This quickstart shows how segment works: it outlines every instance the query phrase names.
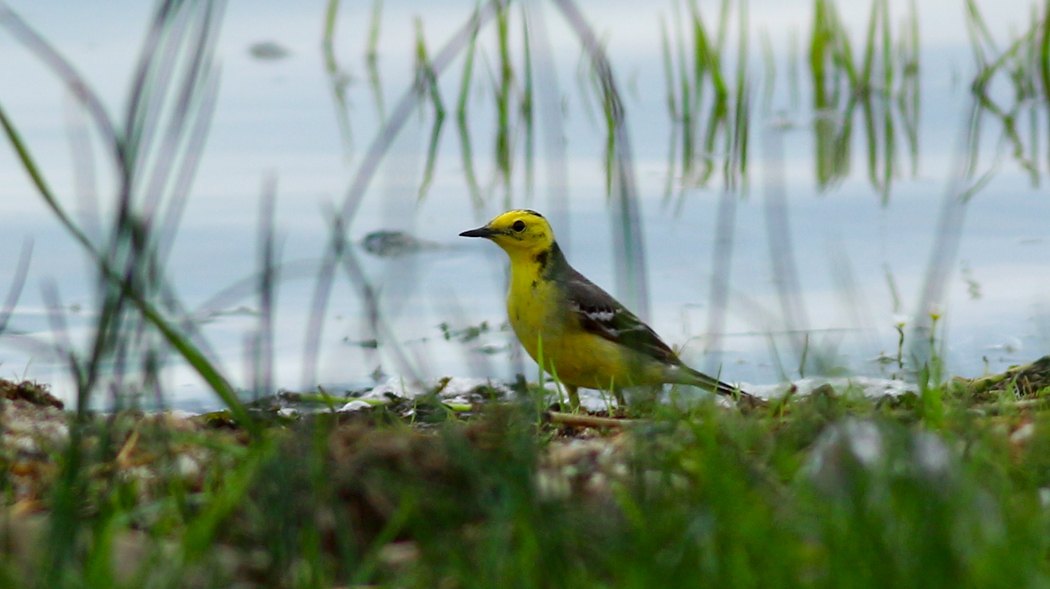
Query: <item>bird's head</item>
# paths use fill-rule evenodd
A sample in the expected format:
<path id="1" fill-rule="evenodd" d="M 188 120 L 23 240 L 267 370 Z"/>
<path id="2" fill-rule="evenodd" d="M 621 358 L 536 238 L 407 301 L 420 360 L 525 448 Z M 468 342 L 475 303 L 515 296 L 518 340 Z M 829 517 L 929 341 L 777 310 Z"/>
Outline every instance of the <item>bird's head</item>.
<path id="1" fill-rule="evenodd" d="M 482 227 L 460 233 L 462 237 L 483 237 L 491 240 L 501 247 L 513 258 L 520 256 L 532 256 L 550 249 L 555 240 L 553 232 L 547 220 L 534 210 L 511 210 L 498 216 Z"/>

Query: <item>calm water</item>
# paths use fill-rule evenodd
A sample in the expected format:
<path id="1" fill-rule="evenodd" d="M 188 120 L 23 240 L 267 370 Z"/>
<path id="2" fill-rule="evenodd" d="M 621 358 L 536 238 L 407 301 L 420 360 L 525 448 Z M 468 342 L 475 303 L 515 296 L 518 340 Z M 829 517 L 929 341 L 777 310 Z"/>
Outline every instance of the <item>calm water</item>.
<path id="1" fill-rule="evenodd" d="M 903 138 L 899 138 L 898 169 L 886 204 L 867 178 L 864 139 L 859 114 L 854 128 L 851 174 L 825 191 L 816 181 L 808 71 L 800 65 L 800 100 L 793 104 L 782 64 L 769 111 L 762 110 L 760 35 L 765 31 L 778 58 L 787 62 L 792 35 L 807 43 L 810 2 L 751 2 L 751 80 L 755 87 L 747 187 L 738 197 L 725 334 L 712 350 L 706 336 L 720 182 L 683 191 L 682 200 L 665 201 L 670 127 L 666 104 L 659 19 L 673 16 L 670 3 L 638 10 L 636 2 L 581 3 L 581 10 L 604 40 L 625 99 L 641 208 L 652 325 L 694 365 L 719 370 L 724 380 L 767 383 L 798 376 L 799 359 L 789 343 L 770 259 L 764 185 L 771 169 L 764 159 L 771 141 L 780 141 L 791 238 L 810 349 L 856 375 L 889 375 L 895 367 L 875 360 L 897 352 L 896 322 L 913 324 L 970 102 L 973 69 L 961 2 L 920 2 L 921 78 L 917 175 Z M 409 374 L 385 341 L 376 350 L 358 343 L 371 341 L 359 290 L 340 274 L 329 305 L 314 379 L 304 367 L 304 342 L 316 267 L 326 242 L 325 211 L 341 202 L 379 123 L 363 60 L 370 7 L 347 3 L 340 16 L 335 52 L 350 76 L 352 150 L 342 141 L 320 47 L 324 3 L 234 2 L 229 5 L 218 50 L 223 80 L 212 129 L 167 272 L 187 308 L 196 308 L 256 269 L 258 199 L 266 176 L 277 178 L 276 224 L 282 260 L 290 263 L 279 286 L 274 356 L 277 386 L 297 388 L 317 383 L 367 387 L 374 374 Z M 504 255 L 493 245 L 455 237 L 504 209 L 504 192 L 487 181 L 492 176 L 494 33 L 482 33 L 486 56 L 477 55 L 470 122 L 477 168 L 488 198 L 483 211 L 471 206 L 453 120 L 447 121 L 432 187 L 422 204 L 416 202 L 430 131 L 429 107 L 413 117 L 385 160 L 349 230 L 355 243 L 375 230 L 405 231 L 426 242 L 422 252 L 394 258 L 379 258 L 358 247 L 355 251 L 372 286 L 380 293 L 382 313 L 416 372 L 428 378 L 450 375 L 535 378 L 536 366 L 519 354 L 503 324 Z M 986 120 L 977 170 L 993 174 L 967 206 L 958 253 L 951 264 L 942 324 L 950 372 L 970 377 L 1050 353 L 1050 199 L 1000 142 L 1001 126 Z M 44 284 L 56 284 L 74 342 L 84 342 L 92 305 L 92 280 L 81 252 L 62 233 L 26 180 L 9 148 L 0 149 L 0 289 L 10 284 L 24 240 L 34 239 L 32 267 L 10 329 L 27 337 L 0 339 L 1 376 L 36 378 L 69 397 L 67 370 L 45 351 L 55 338 L 41 294 Z M 603 129 L 580 95 L 580 48 L 555 9 L 544 6 L 563 104 L 568 173 L 568 216 L 553 215 L 556 230 L 575 267 L 615 293 L 615 263 L 611 252 L 614 215 L 606 204 L 602 163 Z M 147 2 L 113 1 L 95 5 L 11 1 L 11 6 L 81 70 L 113 112 L 119 112 L 150 11 Z M 76 203 L 68 134 L 73 104 L 52 75 L 6 33 L 0 33 L 0 102 L 24 135 L 55 190 L 72 206 Z M 387 111 L 411 83 L 417 14 L 432 53 L 465 21 L 472 6 L 385 3 L 378 62 Z M 257 298 L 249 293 L 225 298 L 203 330 L 229 376 L 241 386 L 247 382 L 245 342 L 257 323 Z M 519 149 L 511 204 L 553 212 L 539 128 L 534 192 L 527 192 Z M 978 2 L 999 45 L 1027 24 L 1031 3 Z M 166 383 L 184 403 L 212 402 L 196 377 L 174 363 Z M 843 3 L 843 18 L 855 39 L 861 37 L 869 9 L 866 3 Z M 439 324 L 458 330 L 484 322 L 494 329 L 467 343 L 444 340 Z M 454 110 L 463 65 L 457 60 L 442 83 L 445 105 Z M 1039 183 L 1046 183 L 1046 107 L 1037 123 Z M 255 59 L 248 49 L 259 42 L 274 42 L 289 52 L 281 59 Z M 100 195 L 112 193 L 111 171 L 96 153 Z M 905 3 L 891 3 L 894 23 L 903 16 Z M 992 95 L 1008 98 L 1011 89 L 999 84 Z M 520 42 L 520 12 L 511 18 Z M 705 17 L 717 7 L 702 2 Z"/>

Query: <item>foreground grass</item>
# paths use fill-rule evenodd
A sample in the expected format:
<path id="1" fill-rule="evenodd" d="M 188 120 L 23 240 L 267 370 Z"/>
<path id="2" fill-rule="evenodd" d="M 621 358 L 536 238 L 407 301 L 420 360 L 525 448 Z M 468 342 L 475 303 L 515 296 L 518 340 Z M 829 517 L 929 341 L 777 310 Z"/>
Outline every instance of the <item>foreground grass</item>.
<path id="1" fill-rule="evenodd" d="M 95 210 L 104 233 L 83 228 L 1 108 L 0 127 L 43 201 L 88 255 L 98 283 L 93 336 L 83 350 L 57 345 L 76 382 L 79 412 L 67 415 L 31 386 L 4 387 L 0 481 L 0 587 L 405 586 L 419 587 L 653 586 L 1048 586 L 1046 504 L 1050 501 L 1050 431 L 1042 398 L 1050 379 L 1019 395 L 995 379 L 967 386 L 925 388 L 920 396 L 874 400 L 846 391 L 826 390 L 747 411 L 714 405 L 636 409 L 631 423 L 600 430 L 555 425 L 533 402 L 489 402 L 464 417 L 431 399 L 402 411 L 383 406 L 352 414 L 323 413 L 295 420 L 272 414 L 266 423 L 245 411 L 225 376 L 211 363 L 165 278 L 166 261 L 205 141 L 219 82 L 212 56 L 224 2 L 160 1 L 141 52 L 124 116 L 111 116 L 74 67 L 24 21 L 0 3 L 0 23 L 70 89 L 115 172 L 111 220 Z M 433 52 L 417 39 L 419 79 L 385 119 L 331 222 L 331 243 L 319 272 L 304 357 L 316 359 L 335 270 L 343 264 L 377 334 L 398 352 L 373 290 L 344 237 L 386 152 L 422 103 L 432 105 L 434 126 L 419 195 L 427 192 L 444 114 L 438 81 L 460 54 L 464 59 L 458 118 L 466 181 L 481 208 L 467 124 L 476 38 L 485 27 L 499 36 L 495 181 L 510 199 L 514 158 L 521 155 L 532 178 L 532 66 L 514 72 L 506 5 L 494 1 L 479 8 L 443 49 Z M 839 110 L 843 117 L 816 117 L 818 181 L 831 185 L 850 169 L 847 145 L 855 106 L 865 112 L 870 179 L 885 200 L 894 176 L 894 120 L 901 119 L 911 151 L 918 145 L 917 47 L 894 62 L 886 2 L 874 2 L 864 62 L 853 61 L 844 30 L 826 10 L 816 13 L 811 55 L 815 111 Z M 745 60 L 740 58 L 734 88 L 694 11 L 694 34 L 667 35 L 668 100 L 675 133 L 668 177 L 704 184 L 714 169 L 705 155 L 724 142 L 726 189 L 746 181 L 750 106 Z M 602 45 L 571 1 L 556 3 L 587 54 L 606 133 L 606 186 L 619 210 L 617 267 L 644 293 L 644 260 L 623 104 Z M 974 38 L 981 73 L 973 85 L 978 112 L 991 111 L 1034 181 L 1041 172 L 1014 129 L 1017 110 L 1048 92 L 1046 19 L 1033 17 L 1031 27 L 999 57 L 986 33 Z M 90 415 L 91 400 L 132 399 L 160 388 L 158 369 L 171 352 L 189 363 L 238 419 L 134 414 Z M 259 332 L 252 342 L 256 390 L 268 390 L 274 294 L 280 283 L 271 194 L 261 198 L 258 281 Z M 998 72 L 1011 72 L 1018 104 L 997 107 L 983 91 Z M 887 83 L 896 71 L 907 85 L 872 92 L 873 59 L 882 48 Z M 1 332 L 23 286 L 18 278 L 0 312 Z M 510 137 L 522 127 L 524 154 L 515 154 Z M 59 343 L 68 335 L 58 313 L 51 317 Z M 848 88 L 836 83 L 825 67 L 848 73 Z M 333 95 L 345 106 L 332 54 Z M 85 170 L 95 164 L 88 150 L 73 151 Z M 939 237 L 933 253 L 954 251 L 950 237 Z M 63 308 L 57 292 L 44 291 L 49 309 Z M 337 2 L 330 2 L 326 32 L 331 38 Z M 373 24 L 369 66 L 376 80 Z M 985 28 L 971 3 L 973 30 Z M 703 87 L 716 96 L 710 106 L 700 99 Z M 789 273 L 789 255 L 772 262 Z M 522 53 L 550 51 L 526 42 Z M 520 103 L 514 80 L 524 80 Z"/>
<path id="2" fill-rule="evenodd" d="M 1037 392 L 1029 399 L 967 387 L 937 390 L 945 410 L 932 420 L 919 396 L 875 400 L 831 389 L 743 413 L 711 402 L 684 409 L 663 406 L 636 411 L 629 426 L 598 430 L 555 426 L 530 403 L 490 403 L 463 417 L 452 412 L 415 410 L 413 425 L 392 409 L 380 407 L 351 414 L 322 413 L 293 420 L 274 421 L 255 438 L 226 420 L 123 414 L 94 417 L 83 424 L 78 448 L 41 426 L 30 443 L 11 444 L 29 411 L 46 412 L 35 423 L 73 422 L 66 414 L 22 401 L 5 401 L 3 554 L 0 558 L 0 581 L 5 586 L 266 586 L 321 587 L 359 585 L 434 587 L 637 586 L 1045 586 L 1050 578 L 1047 563 L 1050 484 L 1050 421 Z"/>

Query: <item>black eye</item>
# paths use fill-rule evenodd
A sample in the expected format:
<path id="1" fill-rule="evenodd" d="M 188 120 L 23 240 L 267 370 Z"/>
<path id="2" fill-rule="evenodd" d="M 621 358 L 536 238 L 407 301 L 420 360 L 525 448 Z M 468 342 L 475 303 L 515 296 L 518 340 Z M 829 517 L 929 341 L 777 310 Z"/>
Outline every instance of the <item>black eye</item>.
<path id="1" fill-rule="evenodd" d="M 518 220 L 513 223 L 512 228 L 515 232 L 520 232 L 524 231 L 526 226 L 524 222 L 520 220 Z"/>

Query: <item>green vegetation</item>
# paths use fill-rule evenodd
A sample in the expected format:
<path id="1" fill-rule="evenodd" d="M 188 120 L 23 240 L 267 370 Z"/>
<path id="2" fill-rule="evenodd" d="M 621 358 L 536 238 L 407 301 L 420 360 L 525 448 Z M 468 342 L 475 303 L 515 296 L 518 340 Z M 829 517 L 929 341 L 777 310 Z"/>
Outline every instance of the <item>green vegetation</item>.
<path id="1" fill-rule="evenodd" d="M 979 160 L 981 131 L 992 121 L 1009 153 L 1038 184 L 1043 172 L 1039 125 L 1050 125 L 1050 5 L 1033 9 L 1031 25 L 999 49 L 972 0 L 965 4 L 977 72 L 972 82 L 973 109 L 957 176 L 950 188 L 915 329 L 907 342 L 903 323 L 895 362 L 902 375 L 916 376 L 919 393 L 870 400 L 855 390 L 822 388 L 747 411 L 706 402 L 632 408 L 620 423 L 584 428 L 547 410 L 549 400 L 523 385 L 511 399 L 488 390 L 475 406 L 450 406 L 431 395 L 347 414 L 335 410 L 347 400 L 320 390 L 318 412 L 297 417 L 248 406 L 242 400 L 273 395 L 272 312 L 282 273 L 273 227 L 274 182 L 266 182 L 260 201 L 257 269 L 253 278 L 258 327 L 250 342 L 251 390 L 235 391 L 166 277 L 166 264 L 207 132 L 218 86 L 212 56 L 222 15 L 222 2 L 160 1 L 132 79 L 124 116 L 113 116 L 71 64 L 2 2 L 0 31 L 18 40 L 69 88 L 82 112 L 118 182 L 98 224 L 80 223 L 56 192 L 1 104 L 0 127 L 45 203 L 90 259 L 97 289 L 87 344 L 73 342 L 60 312 L 51 315 L 57 354 L 66 359 L 77 391 L 73 412 L 63 413 L 31 385 L 4 386 L 0 487 L 5 501 L 0 526 L 0 585 L 54 587 L 293 586 L 816 586 L 1047 586 L 1050 460 L 1046 367 L 961 384 L 950 380 L 938 359 L 937 318 L 962 221 L 961 210 L 1000 163 Z M 793 50 L 786 61 L 767 47 L 756 66 L 746 3 L 723 1 L 713 21 L 693 3 L 673 3 L 662 43 L 671 136 L 666 195 L 687 198 L 686 189 L 721 182 L 722 203 L 709 324 L 717 337 L 727 295 L 734 201 L 746 195 L 756 117 L 769 115 L 777 68 L 787 72 L 793 96 L 800 95 L 799 71 L 809 71 L 812 104 L 802 108 L 814 119 L 816 179 L 830 188 L 850 171 L 853 116 L 860 107 L 869 181 L 885 203 L 900 172 L 897 137 L 904 136 L 913 175 L 918 168 L 919 42 L 915 5 L 898 27 L 890 20 L 887 0 L 873 0 L 863 43 L 849 37 L 831 0 L 816 0 L 805 60 Z M 498 0 L 479 5 L 447 43 L 434 51 L 420 21 L 413 39 L 417 75 L 411 88 L 387 105 L 377 58 L 383 3 L 374 2 L 365 55 L 370 91 L 383 126 L 365 149 L 343 202 L 329 214 L 330 244 L 320 256 L 305 350 L 305 380 L 313 380 L 325 313 L 336 274 L 343 271 L 365 305 L 368 347 L 381 346 L 406 380 L 423 380 L 416 359 L 403 350 L 346 236 L 379 165 L 413 114 L 424 112 L 432 126 L 417 198 L 426 199 L 450 105 L 442 80 L 457 73 L 456 126 L 468 196 L 479 210 L 492 195 L 517 204 L 515 174 L 532 194 L 537 145 L 544 146 L 551 188 L 565 181 L 558 87 L 550 78 L 551 49 L 537 8 Z M 644 316 L 648 290 L 626 105 L 602 41 L 572 0 L 553 4 L 580 44 L 580 88 L 602 134 L 606 190 L 614 217 L 617 293 Z M 797 274 L 793 267 L 776 133 L 772 134 L 768 186 L 770 244 L 787 332 L 805 333 Z M 162 369 L 175 356 L 189 364 L 228 410 L 196 419 L 137 411 L 148 399 L 164 404 Z M 347 75 L 334 50 L 340 1 L 331 0 L 324 15 L 322 48 L 341 137 L 348 154 L 355 145 Z M 470 105 L 478 92 L 494 102 L 491 179 L 478 171 Z M 838 370 L 818 344 L 799 336 L 790 350 L 800 374 Z M 2 332 L 23 286 L 28 247 L 0 314 Z M 467 343 L 494 327 L 483 324 L 474 331 L 442 327 L 444 337 Z M 760 83 L 765 112 L 754 110 Z M 52 288 L 48 307 L 63 308 Z M 87 146 L 80 163 L 94 161 Z"/>
<path id="2" fill-rule="evenodd" d="M 441 409 L 430 400 L 380 406 L 352 413 L 323 412 L 274 421 L 265 410 L 254 417 L 269 423 L 254 436 L 218 417 L 145 416 L 131 412 L 91 417 L 82 424 L 80 450 L 71 453 L 64 440 L 37 434 L 37 453 L 16 452 L 6 436 L 3 489 L 11 504 L 5 515 L 0 573 L 6 586 L 226 586 L 236 580 L 246 586 L 325 587 L 362 584 L 385 586 L 770 586 L 1041 586 L 1050 579 L 1047 502 L 1050 487 L 1048 387 L 1018 402 L 1014 385 L 992 390 L 959 384 L 925 391 L 942 399 L 944 412 L 933 421 L 916 394 L 868 400 L 857 390 L 834 391 L 829 388 L 744 413 L 705 401 L 691 407 L 653 406 L 612 428 L 589 429 L 550 422 L 525 398 L 475 404 L 468 415 Z M 8 415 L 24 415 L 29 403 L 8 400 Z"/>

